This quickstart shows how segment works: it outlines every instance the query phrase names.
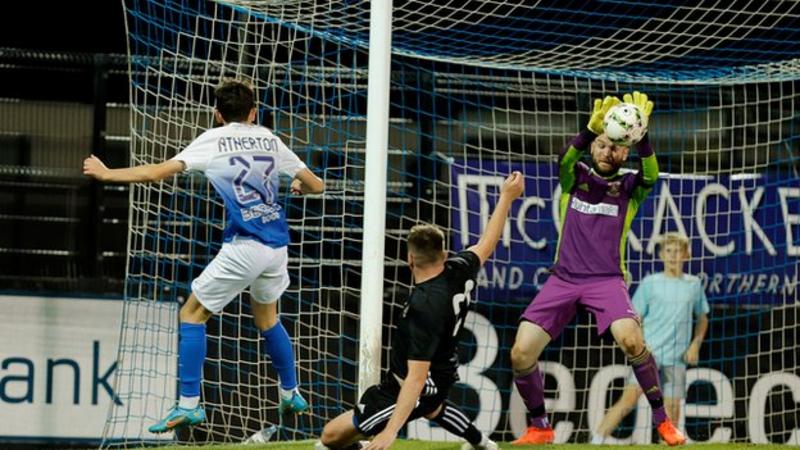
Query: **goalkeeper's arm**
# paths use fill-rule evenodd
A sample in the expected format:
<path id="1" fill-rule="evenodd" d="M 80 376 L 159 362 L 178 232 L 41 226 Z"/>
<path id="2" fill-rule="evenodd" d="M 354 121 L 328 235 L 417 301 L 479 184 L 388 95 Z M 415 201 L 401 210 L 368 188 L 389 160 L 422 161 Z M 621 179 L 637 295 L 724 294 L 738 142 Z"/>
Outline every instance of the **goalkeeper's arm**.
<path id="1" fill-rule="evenodd" d="M 152 182 L 161 180 L 183 171 L 185 168 L 184 162 L 177 160 L 170 160 L 157 164 L 148 164 L 126 168 L 116 169 L 108 169 L 100 159 L 93 155 L 84 160 L 83 169 L 83 174 L 104 182 L 121 182 L 125 183 L 140 182 Z"/>
<path id="2" fill-rule="evenodd" d="M 639 183 L 649 190 L 655 185 L 659 174 L 659 169 L 657 160 L 652 147 L 649 141 L 649 135 L 646 133 L 636 146 L 636 150 L 641 160 L 641 167 L 638 175 Z M 635 91 L 631 94 L 625 94 L 623 98 L 626 103 L 631 103 L 636 105 L 644 115 L 648 122 L 654 108 L 654 104 L 645 93 Z"/>
<path id="3" fill-rule="evenodd" d="M 641 165 L 638 176 L 641 185 L 648 189 L 652 188 L 655 184 L 659 175 L 659 168 L 657 159 L 649 140 L 647 133 L 639 143 L 635 145 L 636 149 L 641 161 Z"/>
<path id="4" fill-rule="evenodd" d="M 578 135 L 571 139 L 563 149 L 559 152 L 559 181 L 564 192 L 568 192 L 574 183 L 575 179 L 575 165 L 580 159 L 583 152 L 588 149 L 591 143 L 598 135 L 588 129 L 581 131 Z"/>

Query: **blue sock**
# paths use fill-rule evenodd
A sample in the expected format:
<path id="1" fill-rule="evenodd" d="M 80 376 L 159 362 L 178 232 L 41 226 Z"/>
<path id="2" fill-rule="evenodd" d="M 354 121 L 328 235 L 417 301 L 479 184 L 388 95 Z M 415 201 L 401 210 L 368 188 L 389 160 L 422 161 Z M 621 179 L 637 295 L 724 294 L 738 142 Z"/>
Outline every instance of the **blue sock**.
<path id="1" fill-rule="evenodd" d="M 265 351 L 270 357 L 273 365 L 279 374 L 281 389 L 290 390 L 297 387 L 297 382 L 295 362 L 292 345 L 287 332 L 279 320 L 275 326 L 262 332 L 265 342 Z"/>
<path id="2" fill-rule="evenodd" d="M 200 324 L 180 323 L 179 346 L 178 373 L 180 384 L 180 395 L 183 397 L 196 397 L 200 396 L 200 389 L 202 378 L 202 369 L 206 355 L 207 344 L 206 335 L 206 324 Z"/>

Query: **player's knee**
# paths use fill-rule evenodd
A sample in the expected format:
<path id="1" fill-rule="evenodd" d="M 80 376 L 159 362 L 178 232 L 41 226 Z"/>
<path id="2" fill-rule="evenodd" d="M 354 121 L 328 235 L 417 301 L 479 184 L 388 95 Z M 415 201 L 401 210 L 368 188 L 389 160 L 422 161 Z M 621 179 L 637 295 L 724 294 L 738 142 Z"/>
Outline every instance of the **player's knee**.
<path id="1" fill-rule="evenodd" d="M 331 424 L 327 424 L 324 428 L 321 435 L 320 440 L 324 446 L 331 448 L 336 448 L 341 439 L 341 435 Z"/>
<path id="2" fill-rule="evenodd" d="M 179 318 L 182 323 L 197 323 L 195 324 L 205 323 L 213 314 L 197 301 L 190 298 L 181 308 L 179 312 Z"/>
<path id="3" fill-rule="evenodd" d="M 522 371 L 535 365 L 537 361 L 537 359 L 533 352 L 529 349 L 527 349 L 520 345 L 516 344 L 512 347 L 511 354 L 512 369 L 516 372 Z"/>
<path id="4" fill-rule="evenodd" d="M 263 302 L 252 301 L 251 306 L 255 325 L 260 331 L 264 331 L 270 329 L 279 323 L 279 316 L 277 308 L 277 302 L 261 303 Z"/>
<path id="5" fill-rule="evenodd" d="M 627 356 L 636 356 L 641 354 L 644 349 L 644 341 L 638 336 L 633 335 L 631 336 L 625 336 L 620 339 L 620 345 Z"/>
<path id="6" fill-rule="evenodd" d="M 425 415 L 425 419 L 432 420 L 439 416 L 439 415 L 442 411 L 444 407 L 444 403 L 440 405 L 431 413 Z"/>

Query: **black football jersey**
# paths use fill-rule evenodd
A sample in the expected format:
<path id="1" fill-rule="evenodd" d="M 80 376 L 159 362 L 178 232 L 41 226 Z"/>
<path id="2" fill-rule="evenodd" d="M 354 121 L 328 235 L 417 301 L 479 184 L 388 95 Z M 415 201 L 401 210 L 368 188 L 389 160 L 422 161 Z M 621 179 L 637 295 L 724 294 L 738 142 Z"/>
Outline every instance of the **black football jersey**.
<path id="1" fill-rule="evenodd" d="M 407 364 L 408 360 L 431 361 L 430 378 L 436 385 L 451 384 L 457 380 L 458 359 L 457 354 L 458 336 L 471 305 L 480 264 L 478 256 L 470 251 L 463 251 L 445 261 L 445 270 L 432 279 L 416 285 L 403 310 L 402 317 L 397 325 L 390 353 L 390 370 L 402 379 L 406 377 L 408 369 Z"/>

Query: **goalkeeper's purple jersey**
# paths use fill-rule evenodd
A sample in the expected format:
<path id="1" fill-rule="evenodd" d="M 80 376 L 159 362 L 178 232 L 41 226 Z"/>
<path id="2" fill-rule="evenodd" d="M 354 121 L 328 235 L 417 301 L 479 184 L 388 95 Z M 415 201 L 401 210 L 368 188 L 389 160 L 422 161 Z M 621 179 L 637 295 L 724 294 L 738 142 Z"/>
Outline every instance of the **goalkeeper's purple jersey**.
<path id="1" fill-rule="evenodd" d="M 575 137 L 561 154 L 559 178 L 562 190 L 559 207 L 561 228 L 553 272 L 560 278 L 572 282 L 594 281 L 614 277 L 626 277 L 625 254 L 628 232 L 639 207 L 653 187 L 658 175 L 658 168 L 656 158 L 646 140 L 639 144 L 639 154 L 642 158 L 642 166 L 638 172 L 619 174 L 605 179 L 593 172 L 589 166 L 579 161 L 582 151 L 588 148 L 595 136 L 587 130 Z"/>

